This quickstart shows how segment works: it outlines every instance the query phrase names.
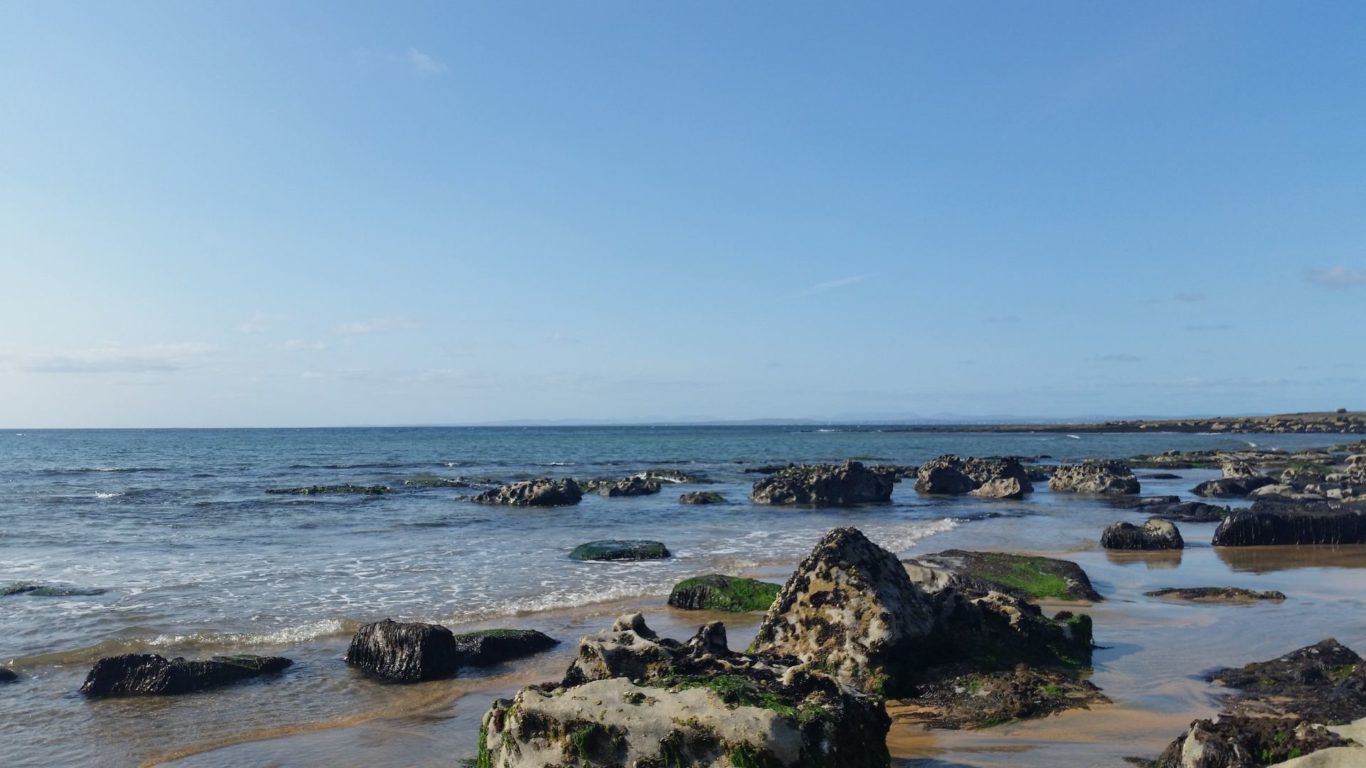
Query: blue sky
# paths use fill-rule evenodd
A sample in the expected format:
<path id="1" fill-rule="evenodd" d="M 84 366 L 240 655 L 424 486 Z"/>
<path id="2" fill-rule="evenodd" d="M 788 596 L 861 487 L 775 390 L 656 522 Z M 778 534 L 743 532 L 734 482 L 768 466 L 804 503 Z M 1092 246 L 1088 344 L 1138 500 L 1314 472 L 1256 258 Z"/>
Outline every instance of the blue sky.
<path id="1" fill-rule="evenodd" d="M 464 423 L 510 420 L 632 420 L 1185 414 L 1366 407 L 1366 5 L 1357 2 L 747 3 L 293 3 L 247 2 L 0 2 L 0 426 L 231 426 Z"/>

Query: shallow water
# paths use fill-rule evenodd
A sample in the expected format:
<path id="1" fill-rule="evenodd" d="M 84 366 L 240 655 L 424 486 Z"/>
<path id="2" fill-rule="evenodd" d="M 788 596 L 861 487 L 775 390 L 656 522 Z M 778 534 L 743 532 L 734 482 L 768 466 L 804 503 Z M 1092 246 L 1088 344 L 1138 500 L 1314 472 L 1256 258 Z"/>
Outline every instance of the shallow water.
<path id="1" fill-rule="evenodd" d="M 953 547 L 1073 552 L 1113 600 L 1095 607 L 1098 641 L 1114 647 L 1099 653 L 1096 680 L 1121 706 L 1179 720 L 1207 705 L 1205 687 L 1186 678 L 1204 667 L 1268 657 L 1328 635 L 1364 646 L 1360 607 L 1362 552 L 1335 549 L 1303 556 L 1193 548 L 1176 560 L 1107 558 L 1093 544 L 1104 523 L 1140 516 L 1096 501 L 1038 493 L 1025 502 L 923 498 L 903 482 L 888 505 L 846 510 L 784 510 L 748 505 L 752 465 L 858 457 L 871 462 L 917 463 L 945 452 L 978 455 L 1125 456 L 1169 449 L 1245 447 L 1243 437 L 1200 435 L 1001 435 L 748 428 L 31 431 L 0 435 L 0 584 L 23 581 L 103 589 L 98 595 L 0 596 L 0 653 L 25 679 L 0 691 L 1 765 L 130 765 L 176 757 L 182 765 L 446 765 L 472 752 L 478 719 L 490 698 L 562 672 L 577 636 L 603 628 L 619 612 L 642 608 L 670 635 L 689 634 L 703 618 L 664 609 L 663 596 L 680 577 L 715 571 L 783 578 L 828 527 L 852 524 L 901 556 Z M 413 687 L 385 686 L 359 677 L 340 661 L 355 626 L 387 616 L 464 626 L 513 625 L 537 628 L 567 641 L 557 652 L 519 667 Z M 99 656 L 138 651 L 190 656 L 234 652 L 282 654 L 298 662 L 282 679 L 177 699 L 88 702 L 73 692 Z M 676 496 L 698 486 L 667 486 L 659 496 L 629 499 L 587 498 L 577 506 L 544 511 L 480 507 L 460 498 L 479 489 L 404 489 L 403 480 L 424 475 L 503 481 L 539 475 L 613 478 L 652 467 L 672 467 L 707 476 L 734 504 L 711 507 L 681 506 Z M 1149 602 L 1140 592 L 1159 586 L 1198 586 L 1200 581 L 1286 591 L 1292 598 L 1279 606 L 1195 607 Z M 660 563 L 582 564 L 565 558 L 575 543 L 606 536 L 661 539 L 676 555 Z M 390 485 L 397 491 L 385 496 L 277 496 L 265 489 L 340 483 Z M 976 764 L 962 756 L 992 745 L 968 736 L 936 736 L 924 755 Z M 1144 494 L 1182 493 L 1212 473 L 1190 470 L 1180 480 L 1145 482 Z M 1250 436 L 1263 448 L 1329 445 L 1333 436 Z M 736 648 L 757 617 L 727 617 Z M 1207 541 L 1212 526 L 1182 526 L 1189 542 Z"/>

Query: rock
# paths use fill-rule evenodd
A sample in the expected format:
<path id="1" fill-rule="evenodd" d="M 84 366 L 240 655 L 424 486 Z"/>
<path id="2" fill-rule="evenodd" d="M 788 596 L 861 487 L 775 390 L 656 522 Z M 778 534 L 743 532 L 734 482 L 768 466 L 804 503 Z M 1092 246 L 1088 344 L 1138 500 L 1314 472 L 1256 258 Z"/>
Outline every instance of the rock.
<path id="1" fill-rule="evenodd" d="M 476 503 L 521 506 L 554 506 L 573 505 L 579 503 L 582 497 L 582 490 L 572 478 L 554 480 L 547 478 L 538 478 L 499 487 L 477 495 L 473 499 Z"/>
<path id="2" fill-rule="evenodd" d="M 895 721 L 920 723 L 929 728 L 946 729 L 976 728 L 1047 716 L 1072 708 L 1089 708 L 1090 704 L 1110 702 L 1095 685 L 1068 672 L 1052 669 L 1036 669 L 1023 666 L 1008 670 L 973 672 L 936 681 L 920 688 L 916 698 L 903 704 L 889 703 L 889 712 Z"/>
<path id="3" fill-rule="evenodd" d="M 1230 507 L 1211 504 L 1203 502 L 1186 502 L 1175 504 L 1154 506 L 1141 510 L 1151 516 L 1173 521 L 1190 522 L 1221 522 L 1232 511 Z"/>
<path id="4" fill-rule="evenodd" d="M 370 675 L 394 682 L 409 683 L 450 677 L 456 674 L 462 662 L 462 655 L 450 630 L 442 626 L 423 623 L 401 623 L 387 619 L 362 626 L 353 637 L 345 658 L 346 663 L 355 666 Z"/>
<path id="5" fill-rule="evenodd" d="M 80 689 L 81 693 L 93 698 L 102 697 L 151 695 L 175 695 L 217 688 L 248 679 L 282 672 L 293 663 L 288 659 L 279 657 L 241 656 L 221 656 L 206 660 L 167 659 L 156 654 L 130 654 L 103 658 L 96 662 Z"/>
<path id="6" fill-rule="evenodd" d="M 19 676 L 14 671 L 6 667 L 0 666 L 0 684 L 17 682 Z"/>
<path id="7" fill-rule="evenodd" d="M 695 505 L 722 504 L 728 503 L 725 498 L 721 493 L 707 491 L 709 492 L 689 492 L 680 495 L 679 500 L 681 504 Z"/>
<path id="8" fill-rule="evenodd" d="M 1235 509 L 1216 529 L 1212 542 L 1214 546 L 1349 544 L 1366 543 L 1366 504 L 1328 501 L 1305 503 L 1284 503 L 1258 499 L 1250 509 Z"/>
<path id="9" fill-rule="evenodd" d="M 1030 599 L 1102 601 L 1102 596 L 1096 592 L 1084 570 L 1075 563 L 1051 558 L 1004 553 L 949 550 L 907 561 L 906 566 L 914 582 L 935 591 L 950 586 L 969 597 L 982 597 L 994 590 Z"/>
<path id="10" fill-rule="evenodd" d="M 619 618 L 610 631 L 583 638 L 577 659 L 560 686 L 523 688 L 512 700 L 496 700 L 483 719 L 476 765 L 492 768 L 541 768 L 545 766 L 654 766 L 819 767 L 884 768 L 889 762 L 884 740 L 890 723 L 879 699 L 853 691 L 824 673 L 776 659 L 733 653 L 726 646 L 723 624 L 707 624 L 687 643 L 657 637 L 638 614 Z"/>
<path id="11" fill-rule="evenodd" d="M 95 596 L 103 594 L 108 590 L 100 588 L 86 587 L 64 584 L 46 584 L 35 582 L 10 582 L 0 587 L 0 597 L 8 596 L 23 595 L 34 597 L 52 597 Z"/>
<path id="12" fill-rule="evenodd" d="M 669 558 L 671 554 L 663 543 L 645 540 L 600 540 L 579 545 L 569 555 L 571 559 L 582 561 L 595 561 L 648 560 Z"/>
<path id="13" fill-rule="evenodd" d="M 771 475 L 783 471 L 783 470 L 797 467 L 798 465 L 789 462 L 785 464 L 770 464 L 743 468 L 742 472 L 746 474 L 758 474 Z"/>
<path id="14" fill-rule="evenodd" d="M 1124 522 L 1118 522 L 1106 527 L 1101 538 L 1101 546 L 1106 549 L 1131 550 L 1158 550 L 1181 549 L 1185 546 L 1177 526 L 1167 520 L 1152 517 L 1140 527 Z"/>
<path id="15" fill-rule="evenodd" d="M 742 612 L 767 610 L 776 598 L 782 586 L 752 579 L 713 574 L 684 580 L 674 586 L 668 599 L 668 605 L 685 609 Z"/>
<path id="16" fill-rule="evenodd" d="M 1259 488 L 1275 483 L 1271 478 L 1262 476 L 1243 478 L 1221 478 L 1202 482 L 1193 489 L 1194 494 L 1204 497 L 1245 497 Z"/>
<path id="17" fill-rule="evenodd" d="M 1200 603 L 1249 603 L 1259 601 L 1284 601 L 1287 597 L 1279 591 L 1254 591 L 1242 588 L 1230 587 L 1198 587 L 1196 588 L 1166 588 L 1143 593 L 1147 596 Z"/>
<path id="18" fill-rule="evenodd" d="M 889 501 L 896 478 L 892 472 L 876 472 L 866 468 L 858 461 L 848 461 L 842 464 L 804 465 L 791 467 L 755 482 L 750 499 L 758 504 L 840 506 Z"/>
<path id="19" fill-rule="evenodd" d="M 1010 458 L 998 459 L 965 459 L 951 454 L 938 457 L 920 466 L 917 472 L 916 490 L 921 493 L 958 495 L 969 494 L 992 498 L 1022 498 L 1024 494 L 1033 490 L 1029 475 L 1019 461 Z"/>
<path id="20" fill-rule="evenodd" d="M 597 491 L 600 495 L 610 497 L 632 497 L 659 493 L 661 489 L 659 481 L 649 479 L 639 476 L 634 476 L 604 484 L 598 487 Z"/>
<path id="21" fill-rule="evenodd" d="M 1222 478 L 1231 479 L 1249 479 L 1262 477 L 1262 473 L 1251 463 L 1247 461 L 1238 459 L 1227 459 L 1221 465 Z"/>
<path id="22" fill-rule="evenodd" d="M 424 474 L 404 479 L 403 486 L 413 488 L 470 488 L 471 483 L 463 478 L 435 476 L 435 475 Z"/>
<path id="23" fill-rule="evenodd" d="M 796 657 L 803 663 L 819 667 L 861 690 L 895 695 L 908 689 L 911 676 L 925 663 L 924 657 L 936 631 L 936 608 L 926 593 L 912 583 L 905 569 L 892 553 L 882 550 L 855 528 L 838 528 L 827 533 L 789 579 L 769 609 L 752 646 L 757 652 Z"/>
<path id="24" fill-rule="evenodd" d="M 1160 472 L 1158 473 L 1151 473 L 1142 476 L 1142 479 L 1163 480 L 1178 480 L 1182 478 L 1182 476 L 1177 474 Z"/>
<path id="25" fill-rule="evenodd" d="M 289 495 L 314 495 L 337 494 L 378 495 L 388 494 L 392 490 L 386 486 L 380 485 L 365 486 L 349 484 L 339 485 L 316 485 L 304 487 L 266 489 L 266 494 Z"/>
<path id="26" fill-rule="evenodd" d="M 651 469 L 635 473 L 633 477 L 643 480 L 659 483 L 682 484 L 696 484 L 710 482 L 706 477 L 689 473 L 675 469 Z"/>
<path id="27" fill-rule="evenodd" d="M 945 674 L 1012 670 L 1020 664 L 1041 668 L 1074 669 L 1090 666 L 1093 642 L 1092 623 L 1088 616 L 1062 611 L 1050 619 L 1034 604 L 1014 595 L 993 591 L 982 597 L 970 599 L 950 588 L 934 595 L 938 616 L 934 639 L 937 644 L 929 669 L 920 671 L 920 680 L 942 679 Z"/>
<path id="28" fill-rule="evenodd" d="M 1076 465 L 1062 465 L 1057 468 L 1049 482 L 1050 489 L 1056 491 L 1096 494 L 1136 494 L 1140 492 L 1140 484 L 1126 463 L 1116 461 L 1088 460 Z"/>
<path id="29" fill-rule="evenodd" d="M 489 666 L 538 654 L 558 645 L 559 641 L 535 630 L 521 629 L 488 629 L 454 635 L 454 642 L 463 665 L 477 667 Z"/>
<path id="30" fill-rule="evenodd" d="M 1154 765 L 1158 768 L 1255 768 L 1272 764 L 1327 748 L 1342 746 L 1349 743 L 1321 726 L 1309 725 L 1295 718 L 1237 717 L 1221 717 L 1216 720 L 1203 719 L 1194 721 L 1185 735 L 1179 738 L 1166 748 Z"/>
<path id="31" fill-rule="evenodd" d="M 1169 495 L 1138 497 L 1124 495 L 1108 496 L 1105 501 L 1111 506 L 1118 508 L 1130 509 L 1145 511 L 1149 508 L 1158 507 L 1180 503 L 1180 497 L 1175 495 Z"/>

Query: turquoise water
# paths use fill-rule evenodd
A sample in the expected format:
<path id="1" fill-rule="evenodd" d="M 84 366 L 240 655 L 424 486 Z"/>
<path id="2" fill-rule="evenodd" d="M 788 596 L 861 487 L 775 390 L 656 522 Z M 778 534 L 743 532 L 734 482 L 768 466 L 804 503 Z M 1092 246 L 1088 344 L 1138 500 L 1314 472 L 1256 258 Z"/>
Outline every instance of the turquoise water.
<path id="1" fill-rule="evenodd" d="M 992 523 L 1054 515 L 1074 501 L 1040 492 L 1024 502 L 925 498 L 901 483 L 889 504 L 846 510 L 796 510 L 751 506 L 746 498 L 759 464 L 855 459 L 912 465 L 946 452 L 1052 458 L 1122 457 L 1171 449 L 1323 446 L 1334 436 L 1142 434 L 1098 435 L 940 433 L 777 427 L 634 427 L 630 428 L 472 428 L 6 432 L 0 436 L 0 585 L 36 581 L 100 594 L 0 596 L 0 657 L 27 678 L 0 693 L 0 717 L 8 724 L 0 764 L 132 764 L 198 740 L 225 738 L 244 728 L 347 716 L 391 694 L 349 674 L 336 659 L 357 624 L 386 617 L 462 625 L 476 622 L 567 627 L 597 606 L 659 597 L 679 578 L 709 572 L 784 574 L 830 526 L 851 524 L 903 556 L 939 542 L 999 541 L 999 530 L 1010 530 L 1022 548 L 1058 548 L 1055 528 Z M 142 703 L 90 703 L 70 694 L 98 656 L 136 651 L 192 655 L 241 651 L 282 653 L 302 662 L 285 682 L 155 705 L 157 724 L 121 720 L 154 705 Z M 490 484 L 538 476 L 619 477 L 650 468 L 675 468 L 702 477 L 734 503 L 712 507 L 680 506 L 678 495 L 702 486 L 668 486 L 657 496 L 623 499 L 587 496 L 579 506 L 551 509 L 512 509 L 475 505 L 465 498 Z M 565 557 L 574 544 L 609 536 L 665 541 L 676 557 L 663 563 L 579 564 Z M 266 489 L 341 483 L 389 485 L 395 492 L 380 496 L 295 496 L 266 494 Z M 468 479 L 471 488 L 413 487 L 403 482 L 431 476 Z M 1144 492 L 1181 493 L 1195 483 L 1184 480 Z"/>

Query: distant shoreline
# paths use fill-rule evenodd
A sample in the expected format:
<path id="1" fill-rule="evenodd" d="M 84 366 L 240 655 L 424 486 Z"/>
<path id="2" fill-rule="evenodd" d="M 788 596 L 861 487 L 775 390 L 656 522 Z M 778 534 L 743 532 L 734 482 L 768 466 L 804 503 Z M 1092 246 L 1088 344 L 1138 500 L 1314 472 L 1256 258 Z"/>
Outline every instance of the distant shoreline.
<path id="1" fill-rule="evenodd" d="M 1011 433 L 1025 432 L 1072 433 L 1076 432 L 1097 433 L 1173 432 L 1186 433 L 1291 433 L 1366 434 L 1366 412 L 1333 411 L 1259 416 L 1168 419 L 1137 419 L 1082 423 L 1001 424 L 989 425 L 932 425 L 904 428 L 910 431 Z"/>

